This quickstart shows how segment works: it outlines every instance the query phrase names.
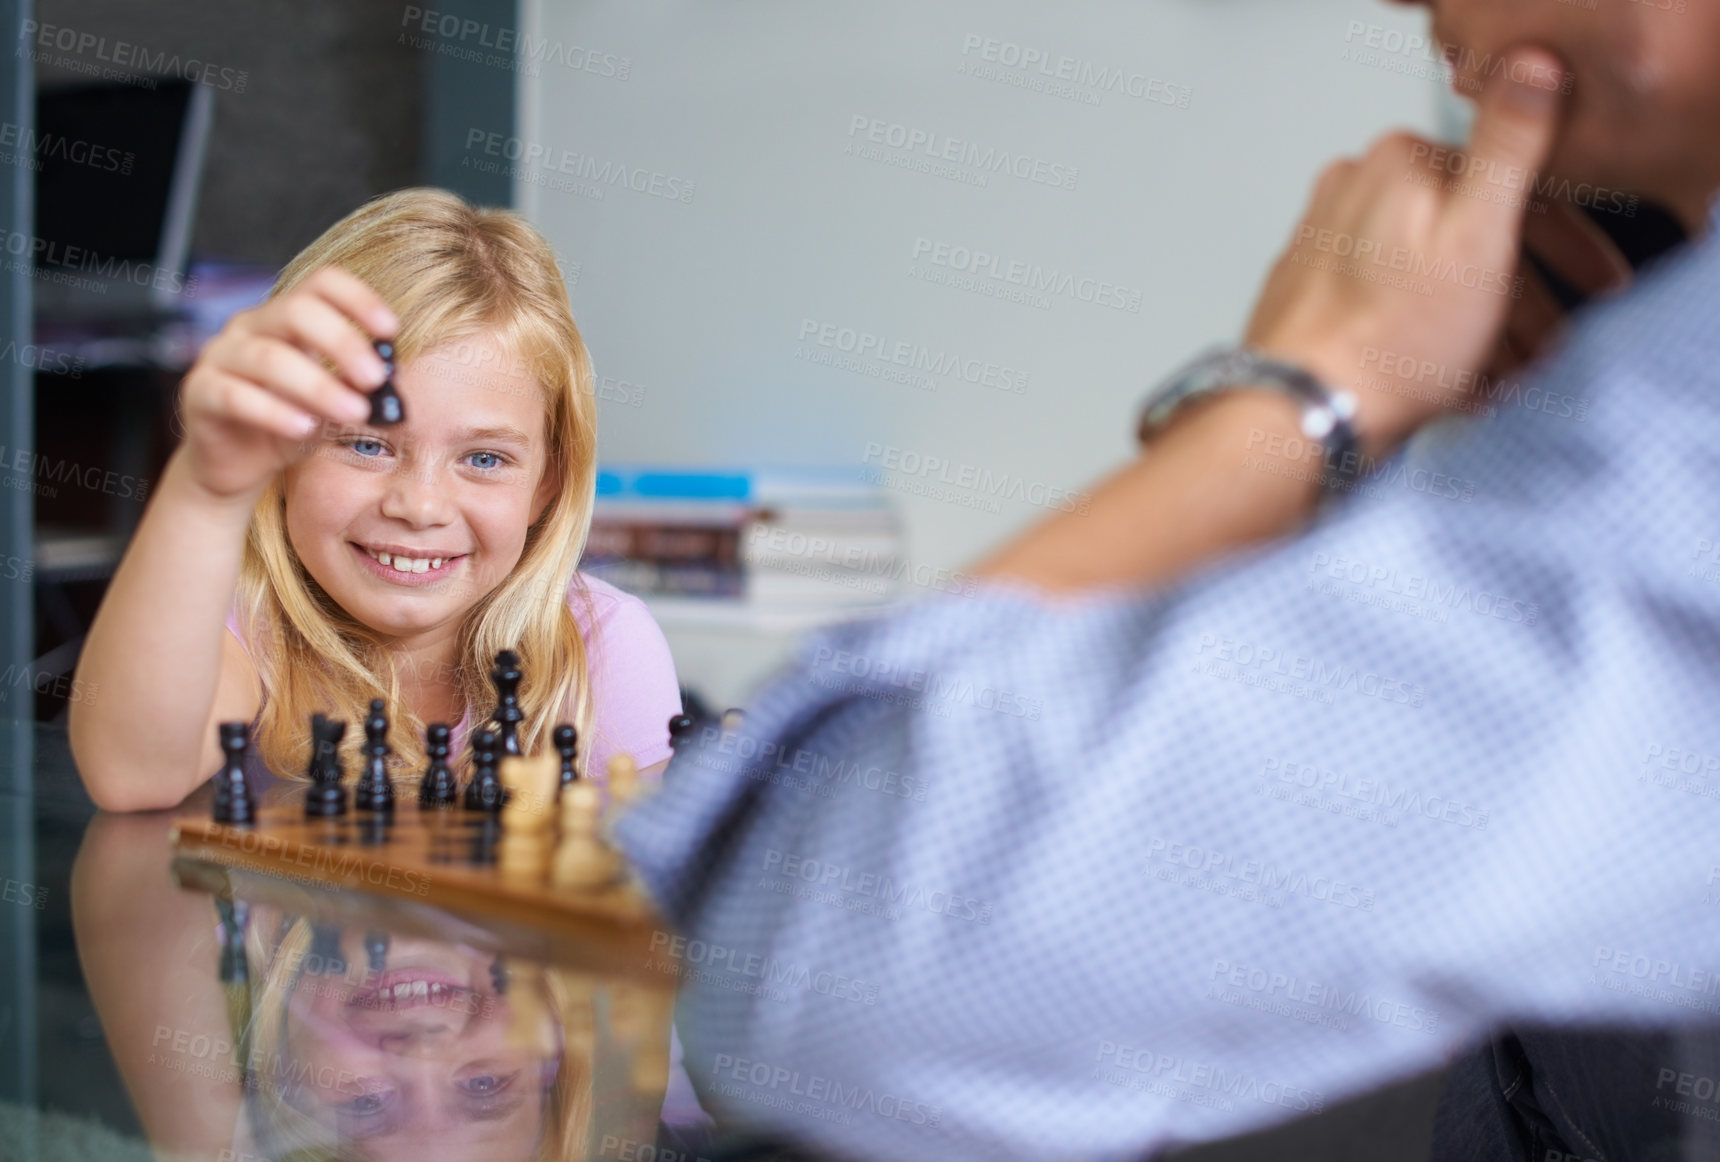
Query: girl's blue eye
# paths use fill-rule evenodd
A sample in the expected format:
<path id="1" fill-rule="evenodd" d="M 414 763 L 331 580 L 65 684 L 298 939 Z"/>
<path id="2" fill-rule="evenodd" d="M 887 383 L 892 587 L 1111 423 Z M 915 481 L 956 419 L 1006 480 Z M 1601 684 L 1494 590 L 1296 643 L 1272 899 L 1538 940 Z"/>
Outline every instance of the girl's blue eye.
<path id="1" fill-rule="evenodd" d="M 485 1096 L 496 1092 L 503 1087 L 503 1080 L 495 1075 L 483 1075 L 469 1079 L 462 1083 L 468 1092 L 476 1096 Z"/>
<path id="2" fill-rule="evenodd" d="M 373 456 L 379 454 L 382 448 L 380 441 L 366 438 L 358 438 L 348 442 L 348 447 L 361 456 Z M 373 451 L 365 451 L 366 448 L 373 449 Z"/>
<path id="3" fill-rule="evenodd" d="M 486 469 L 494 468 L 501 466 L 502 458 L 499 454 L 492 452 L 485 451 L 472 453 L 470 457 L 486 457 L 493 462 L 486 464 L 477 464 L 473 466 Z"/>
<path id="4" fill-rule="evenodd" d="M 361 1117 L 373 1115 L 381 1111 L 386 1104 L 386 1093 L 366 1093 L 341 1104 L 339 1109 L 342 1114 Z"/>

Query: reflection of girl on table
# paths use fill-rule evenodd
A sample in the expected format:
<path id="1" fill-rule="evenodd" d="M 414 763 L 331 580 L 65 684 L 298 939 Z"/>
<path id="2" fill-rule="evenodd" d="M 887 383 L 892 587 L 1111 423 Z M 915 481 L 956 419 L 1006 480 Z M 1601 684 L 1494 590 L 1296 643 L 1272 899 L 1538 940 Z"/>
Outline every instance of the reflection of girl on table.
<path id="1" fill-rule="evenodd" d="M 110 811 L 172 806 L 218 768 L 217 721 L 252 720 L 263 760 L 278 773 L 305 770 L 312 712 L 359 722 L 373 697 L 389 706 L 393 766 L 402 776 L 425 767 L 424 723 L 456 723 L 454 744 L 495 699 L 488 676 L 496 652 L 513 648 L 522 658 L 520 745 L 527 754 L 547 747 L 551 728 L 563 719 L 579 726 L 583 770 L 601 780 L 610 755 L 626 752 L 650 775 L 668 760 L 666 720 L 681 710 L 671 655 L 644 603 L 576 571 L 593 510 L 596 440 L 594 377 L 552 250 L 536 229 L 508 210 L 476 210 L 444 191 L 409 189 L 372 201 L 337 223 L 284 269 L 268 302 L 237 315 L 204 348 L 180 389 L 185 432 L 107 593 L 84 647 L 78 674 L 103 694 L 70 712 L 71 743 L 90 796 Z M 371 427 L 366 392 L 384 379 L 369 335 L 393 341 L 404 422 Z M 348 729 L 346 770 L 357 771 L 362 730 Z"/>
<path id="2" fill-rule="evenodd" d="M 360 927 L 322 929 L 271 904 L 238 905 L 246 920 L 235 926 L 231 907 L 218 928 L 210 896 L 176 888 L 168 871 L 167 821 L 160 816 L 101 816 L 88 832 L 72 876 L 73 912 L 86 979 L 125 1085 L 157 1156 L 176 1159 L 402 1159 L 543 1160 L 583 1157 L 594 1130 L 652 1141 L 660 1083 L 625 1110 L 594 1111 L 595 1069 L 618 1072 L 665 1049 L 667 1007 L 640 1021 L 639 989 L 493 956 L 470 945 L 390 933 L 379 970 Z M 685 1129 L 698 1125 L 696 1106 L 664 1114 Z M 236 929 L 244 933 L 236 948 L 225 939 Z"/>

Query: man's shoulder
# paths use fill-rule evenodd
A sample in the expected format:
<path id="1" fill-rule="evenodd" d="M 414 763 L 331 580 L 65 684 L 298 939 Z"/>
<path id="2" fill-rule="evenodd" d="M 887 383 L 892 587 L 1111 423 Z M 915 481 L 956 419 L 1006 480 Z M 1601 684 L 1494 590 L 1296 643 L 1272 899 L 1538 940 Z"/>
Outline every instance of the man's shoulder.
<path id="1" fill-rule="evenodd" d="M 1627 291 L 1597 303 L 1576 325 L 1569 348 L 1575 358 L 1595 368 L 1651 382 L 1705 405 L 1720 404 L 1710 386 L 1720 377 L 1720 330 L 1712 322 L 1720 311 L 1720 237 L 1711 234 L 1684 245 L 1645 268 Z"/>

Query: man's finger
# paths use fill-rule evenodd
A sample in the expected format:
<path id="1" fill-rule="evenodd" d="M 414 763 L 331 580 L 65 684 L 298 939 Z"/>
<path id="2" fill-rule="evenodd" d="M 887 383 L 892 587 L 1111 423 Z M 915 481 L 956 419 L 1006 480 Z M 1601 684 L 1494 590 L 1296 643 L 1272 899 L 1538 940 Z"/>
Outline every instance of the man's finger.
<path id="1" fill-rule="evenodd" d="M 1549 158 L 1557 131 L 1565 75 L 1556 57 L 1538 48 L 1517 48 L 1507 55 L 1502 68 L 1490 79 L 1479 101 L 1469 147 L 1469 172 L 1480 175 L 1519 173 L 1526 193 L 1532 189 L 1533 177 Z M 1513 251 L 1526 200 L 1456 197 L 1447 206 L 1447 217 L 1461 232 L 1499 232 L 1510 241 Z"/>

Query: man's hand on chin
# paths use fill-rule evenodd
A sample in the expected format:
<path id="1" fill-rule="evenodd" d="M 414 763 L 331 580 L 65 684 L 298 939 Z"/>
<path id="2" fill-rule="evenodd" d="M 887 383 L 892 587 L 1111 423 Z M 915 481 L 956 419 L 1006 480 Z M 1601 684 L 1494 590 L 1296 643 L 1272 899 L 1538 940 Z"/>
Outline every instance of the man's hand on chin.
<path id="1" fill-rule="evenodd" d="M 1507 318 L 1524 291 L 1517 264 L 1525 211 L 1533 192 L 1533 176 L 1551 153 L 1559 122 L 1563 71 L 1556 57 L 1541 48 L 1517 47 L 1481 96 L 1460 180 L 1452 178 L 1449 150 L 1404 132 L 1383 137 L 1359 160 L 1339 160 L 1324 171 L 1296 233 L 1269 278 L 1247 330 L 1246 341 L 1269 354 L 1299 364 L 1333 387 L 1354 389 L 1358 400 L 1356 426 L 1367 454 L 1381 457 L 1447 406 L 1444 397 L 1467 391 L 1492 360 Z M 1413 379 L 1379 373 L 1385 359 L 1421 370 Z"/>

